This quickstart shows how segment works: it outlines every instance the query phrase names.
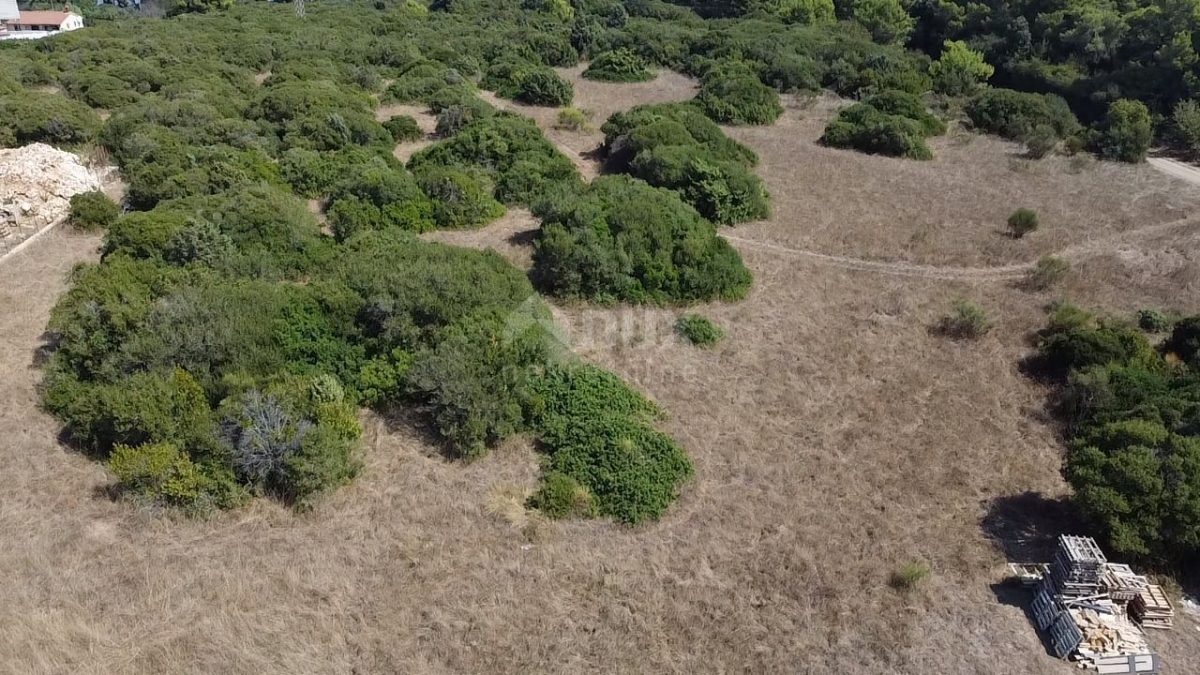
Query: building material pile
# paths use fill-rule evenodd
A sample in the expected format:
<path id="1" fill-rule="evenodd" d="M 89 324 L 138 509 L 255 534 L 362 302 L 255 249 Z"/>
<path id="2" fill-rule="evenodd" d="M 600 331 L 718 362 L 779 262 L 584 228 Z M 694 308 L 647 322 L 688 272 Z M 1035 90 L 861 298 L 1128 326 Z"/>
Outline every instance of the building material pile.
<path id="1" fill-rule="evenodd" d="M 1174 608 L 1160 585 L 1148 584 L 1129 602 L 1129 612 L 1142 626 L 1150 628 L 1173 629 Z"/>
<path id="2" fill-rule="evenodd" d="M 64 218 L 69 213 L 69 200 L 75 194 L 100 189 L 101 182 L 94 173 L 82 164 L 77 156 L 44 144 L 39 143 L 17 148 L 0 150 L 0 255 L 34 234 Z"/>
<path id="3" fill-rule="evenodd" d="M 1048 566 L 1028 564 L 1010 564 L 1010 568 L 1024 586 L 1034 585 L 1033 620 L 1038 629 L 1046 634 L 1051 652 L 1059 658 L 1069 658 L 1106 675 L 1128 675 L 1160 672 L 1160 659 L 1151 651 L 1144 632 L 1131 618 L 1137 618 L 1145 625 L 1169 627 L 1173 609 L 1161 589 L 1150 584 L 1146 578 L 1136 574 L 1126 565 L 1109 563 L 1094 540 L 1085 537 L 1061 536 L 1054 559 Z"/>

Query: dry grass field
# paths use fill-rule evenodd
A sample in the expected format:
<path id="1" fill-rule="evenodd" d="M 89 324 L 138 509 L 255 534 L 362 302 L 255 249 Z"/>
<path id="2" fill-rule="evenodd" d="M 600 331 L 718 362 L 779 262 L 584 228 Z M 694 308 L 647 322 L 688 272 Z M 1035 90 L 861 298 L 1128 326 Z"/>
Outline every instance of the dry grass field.
<path id="1" fill-rule="evenodd" d="M 999 586 L 1006 555 L 1037 555 L 1070 519 L 1059 474 L 1060 444 L 1043 408 L 1046 391 L 1017 372 L 1028 334 L 1044 321 L 1040 306 L 1059 293 L 1086 305 L 1124 310 L 1150 304 L 1200 311 L 1200 226 L 1129 230 L 1188 216 L 1200 201 L 1200 189 L 1139 167 L 1093 166 L 1073 174 L 1067 159 L 1013 171 L 1013 146 L 983 137 L 937 141 L 933 163 L 909 163 L 819 148 L 813 142 L 829 109 L 790 109 L 777 127 L 732 131 L 761 154 L 778 215 L 771 221 L 728 230 L 757 279 L 745 301 L 699 308 L 729 330 L 727 339 L 712 351 L 688 347 L 670 334 L 676 309 L 559 307 L 556 311 L 584 357 L 613 369 L 657 399 L 672 415 L 666 426 L 696 462 L 696 477 L 661 522 L 632 530 L 604 522 L 547 522 L 519 507 L 536 480 L 537 459 L 527 443 L 512 442 L 466 467 L 444 461 L 403 417 L 368 416 L 366 469 L 355 482 L 301 517 L 265 501 L 200 522 L 147 512 L 101 497 L 106 470 L 56 443 L 57 424 L 37 409 L 37 353 L 46 317 L 74 262 L 94 256 L 97 238 L 57 232 L 0 267 L 4 434 L 0 444 L 0 580 L 0 673 L 374 674 L 379 673 L 730 673 L 1067 675 L 1076 669 L 1047 655 L 1023 611 L 1021 593 Z M 950 267 L 1018 264 L 1072 246 L 1077 272 L 1052 295 L 1016 289 L 1010 275 L 898 274 L 886 267 L 857 269 L 798 251 Z M 979 300 L 996 319 L 996 330 L 977 343 L 953 343 L 927 329 L 957 296 Z M 515 211 L 492 228 L 439 237 L 461 245 L 495 246 L 518 262 L 526 260 L 528 216 Z M 1200 673 L 1200 624 L 1185 616 L 1174 632 L 1150 635 L 1171 673 Z M 1042 211 L 1045 229 L 1017 243 L 994 232 L 1017 203 Z M 891 589 L 888 576 L 913 559 L 933 566 L 927 582 L 908 594 Z M 634 105 L 651 86 L 620 98 L 578 80 L 581 106 Z"/>
<path id="2" fill-rule="evenodd" d="M 853 257 L 943 265 L 986 266 L 1033 260 L 1071 245 L 1188 217 L 1200 206 L 1200 187 L 1190 188 L 1146 164 L 1135 166 L 1095 161 L 1088 157 L 1054 157 L 1039 161 L 1025 159 L 1020 145 L 954 128 L 945 136 L 929 140 L 936 159 L 925 162 L 871 156 L 815 145 L 825 126 L 843 103 L 826 97 L 792 102 L 776 126 L 729 129 L 729 134 L 758 151 L 762 164 L 758 171 L 775 197 L 773 220 L 747 227 L 744 231 L 784 245 Z M 1034 209 L 1040 215 L 1041 229 L 1019 241 L 1009 237 L 1004 226 L 1009 215 L 1021 206 Z"/>

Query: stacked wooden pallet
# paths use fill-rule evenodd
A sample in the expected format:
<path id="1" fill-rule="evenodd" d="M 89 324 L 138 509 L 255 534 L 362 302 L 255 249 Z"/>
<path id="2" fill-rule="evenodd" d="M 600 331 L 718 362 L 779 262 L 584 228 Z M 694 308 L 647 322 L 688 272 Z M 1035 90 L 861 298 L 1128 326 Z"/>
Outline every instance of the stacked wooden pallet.
<path id="1" fill-rule="evenodd" d="M 1107 561 L 1102 551 L 1092 538 L 1064 535 L 1059 537 L 1059 545 L 1050 568 L 1050 575 L 1058 595 L 1075 597 L 1094 596 L 1100 592 L 1102 577 Z"/>
<path id="2" fill-rule="evenodd" d="M 1102 578 L 1102 585 L 1112 600 L 1123 603 L 1135 599 L 1149 584 L 1147 577 L 1134 573 L 1128 565 L 1112 563 L 1107 563 Z"/>
<path id="3" fill-rule="evenodd" d="M 1129 614 L 1144 627 L 1150 628 L 1173 629 L 1174 607 L 1160 585 L 1148 584 L 1138 595 L 1129 602 Z"/>

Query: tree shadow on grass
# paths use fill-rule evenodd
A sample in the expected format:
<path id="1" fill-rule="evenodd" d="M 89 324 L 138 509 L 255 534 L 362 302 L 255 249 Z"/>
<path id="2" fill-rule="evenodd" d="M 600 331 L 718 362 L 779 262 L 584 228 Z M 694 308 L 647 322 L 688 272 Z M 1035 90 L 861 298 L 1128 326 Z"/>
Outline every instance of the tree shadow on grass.
<path id="1" fill-rule="evenodd" d="M 1065 498 L 1052 498 L 1036 492 L 1028 491 L 1023 493 L 996 498 L 989 503 L 987 512 L 980 521 L 981 528 L 1008 560 L 1016 562 L 1048 562 L 1052 559 L 1059 535 L 1085 532 L 1082 520 L 1075 508 Z"/>

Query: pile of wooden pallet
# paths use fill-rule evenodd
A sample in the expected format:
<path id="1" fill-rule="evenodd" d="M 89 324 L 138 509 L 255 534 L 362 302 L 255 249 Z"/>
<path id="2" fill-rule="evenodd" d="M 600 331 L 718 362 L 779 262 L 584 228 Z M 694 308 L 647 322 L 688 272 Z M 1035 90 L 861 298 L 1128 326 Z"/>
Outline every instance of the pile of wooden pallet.
<path id="1" fill-rule="evenodd" d="M 1174 608 L 1160 585 L 1148 584 L 1129 602 L 1129 614 L 1139 622 L 1143 627 L 1165 629 L 1173 629 Z"/>
<path id="2" fill-rule="evenodd" d="M 1105 675 L 1135 675 L 1160 672 L 1159 658 L 1152 652 L 1141 628 L 1130 620 L 1134 604 L 1145 602 L 1146 616 L 1160 620 L 1164 612 L 1145 577 L 1134 574 L 1128 566 L 1108 563 L 1095 541 L 1085 537 L 1062 536 L 1059 540 L 1054 560 L 1050 565 L 1022 564 L 1010 565 L 1010 569 L 1024 585 L 1032 584 L 1037 577 L 1032 608 L 1034 623 L 1046 634 L 1051 652 L 1059 658 L 1071 658 L 1082 666 L 1097 670 Z"/>

